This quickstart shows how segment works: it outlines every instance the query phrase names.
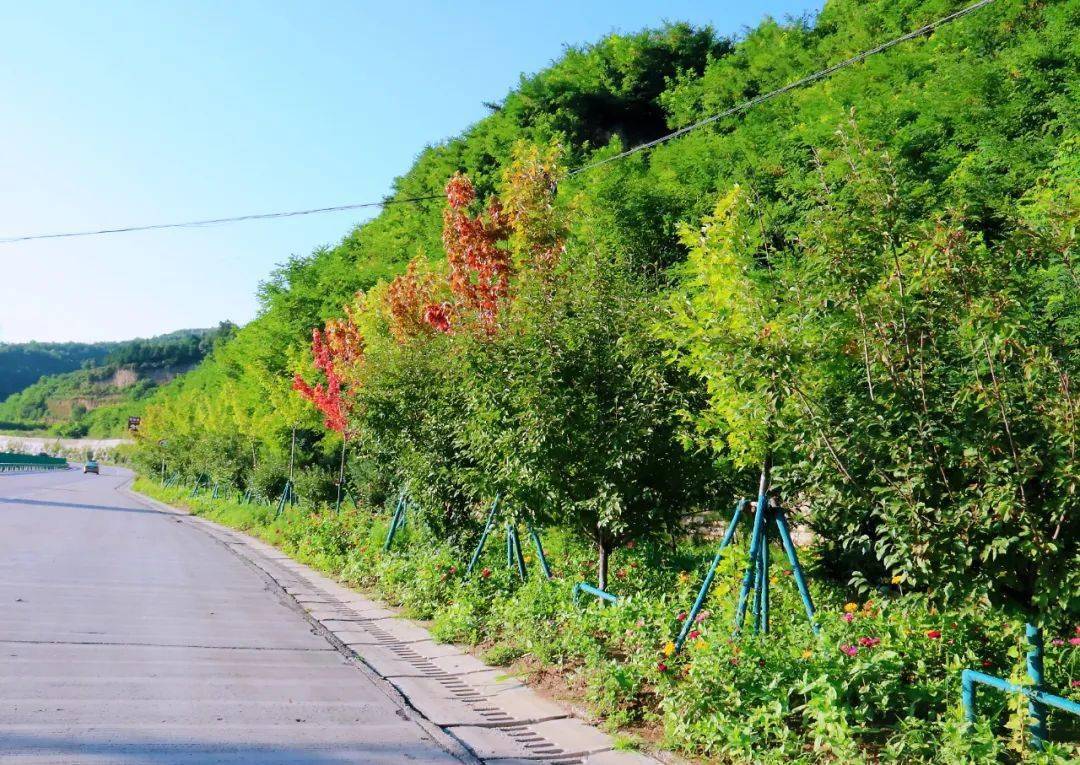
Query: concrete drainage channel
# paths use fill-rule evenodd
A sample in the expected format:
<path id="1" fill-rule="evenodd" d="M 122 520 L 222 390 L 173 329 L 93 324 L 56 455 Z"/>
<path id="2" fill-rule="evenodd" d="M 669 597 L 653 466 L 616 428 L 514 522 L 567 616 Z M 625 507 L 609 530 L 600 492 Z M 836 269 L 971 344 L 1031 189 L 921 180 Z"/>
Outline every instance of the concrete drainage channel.
<path id="1" fill-rule="evenodd" d="M 657 763 L 655 759 L 638 753 L 615 751 L 610 736 L 576 718 L 564 708 L 541 698 L 525 685 L 451 645 L 435 643 L 425 629 L 290 558 L 265 543 L 202 518 L 186 516 L 191 523 L 219 540 L 277 584 L 338 649 L 358 658 L 392 686 L 418 714 L 482 762 L 503 765 L 518 763 L 543 763 L 551 765 L 605 765 L 619 763 Z M 128 492 L 140 500 L 176 513 L 181 512 L 134 492 Z"/>

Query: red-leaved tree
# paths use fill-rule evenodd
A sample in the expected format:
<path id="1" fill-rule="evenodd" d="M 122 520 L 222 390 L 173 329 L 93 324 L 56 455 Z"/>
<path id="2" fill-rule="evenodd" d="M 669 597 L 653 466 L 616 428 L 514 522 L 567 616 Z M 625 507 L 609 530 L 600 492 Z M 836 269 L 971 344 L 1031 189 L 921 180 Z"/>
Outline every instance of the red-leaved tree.
<path id="1" fill-rule="evenodd" d="M 439 331 L 449 331 L 464 311 L 474 315 L 486 332 L 493 332 L 497 324 L 500 303 L 508 296 L 512 266 L 510 252 L 499 244 L 509 236 L 508 222 L 498 199 L 493 197 L 489 202 L 486 215 L 471 216 L 467 208 L 476 198 L 475 188 L 466 176 L 456 173 L 446 185 L 447 206 L 444 212 L 443 240 L 450 269 L 450 289 L 454 302 L 447 305 L 431 305 L 425 312 L 425 319 Z"/>
<path id="2" fill-rule="evenodd" d="M 309 384 L 299 372 L 294 375 L 293 387 L 323 414 L 326 427 L 347 437 L 348 433 L 351 399 L 348 394 L 346 380 L 355 374 L 355 368 L 363 359 L 364 343 L 351 311 L 347 311 L 347 319 L 328 321 L 324 330 L 314 329 L 312 335 L 312 353 L 315 367 L 323 374 L 326 383 Z"/>
<path id="3" fill-rule="evenodd" d="M 293 387 L 305 398 L 314 404 L 323 415 L 326 428 L 342 434 L 342 445 L 337 488 L 337 506 L 340 507 L 343 484 L 346 446 L 350 436 L 350 416 L 354 399 L 350 394 L 350 381 L 354 382 L 356 373 L 363 360 L 365 347 L 364 340 L 351 309 L 346 306 L 346 319 L 328 321 L 324 330 L 314 329 L 312 335 L 312 353 L 315 367 L 325 376 L 325 385 L 321 383 L 309 384 L 299 372 L 294 375 Z"/>

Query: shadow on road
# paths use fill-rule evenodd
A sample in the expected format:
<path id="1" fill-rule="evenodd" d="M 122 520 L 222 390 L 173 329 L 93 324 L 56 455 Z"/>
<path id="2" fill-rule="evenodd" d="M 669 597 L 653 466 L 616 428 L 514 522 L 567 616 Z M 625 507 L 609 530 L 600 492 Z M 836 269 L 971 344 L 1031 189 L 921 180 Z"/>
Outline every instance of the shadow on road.
<path id="1" fill-rule="evenodd" d="M 0 503 L 36 506 L 46 506 L 87 510 L 96 510 L 131 513 L 146 514 L 170 515 L 161 511 L 145 508 L 139 508 L 92 504 L 50 501 L 21 498 L 0 497 Z"/>
<path id="2" fill-rule="evenodd" d="M 400 745 L 367 741 L 335 746 L 314 744 L 309 749 L 301 746 L 230 743 L 214 744 L 203 742 L 137 740 L 81 741 L 74 737 L 38 736 L 23 734 L 6 735 L 2 736 L 3 750 L 7 754 L 27 756 L 70 757 L 72 762 L 89 762 L 104 758 L 106 762 L 143 763 L 165 765 L 193 765 L 205 763 L 220 765 L 340 765 L 346 763 L 393 763 L 405 761 L 416 763 L 444 763 L 457 761 L 429 742 Z"/>

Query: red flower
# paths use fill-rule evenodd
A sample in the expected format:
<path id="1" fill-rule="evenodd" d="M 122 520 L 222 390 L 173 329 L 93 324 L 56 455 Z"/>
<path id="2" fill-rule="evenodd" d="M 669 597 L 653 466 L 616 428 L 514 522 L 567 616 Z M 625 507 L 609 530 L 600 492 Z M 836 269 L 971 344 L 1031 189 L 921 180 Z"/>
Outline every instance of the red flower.
<path id="1" fill-rule="evenodd" d="M 877 646 L 881 642 L 880 638 L 874 637 L 860 637 L 858 640 L 859 645 L 864 647 L 871 648 Z"/>
<path id="2" fill-rule="evenodd" d="M 657 666 L 658 671 L 662 672 L 666 672 L 668 668 L 666 664 L 663 662 L 659 662 L 658 661 Z"/>
<path id="3" fill-rule="evenodd" d="M 692 640 L 697 639 L 701 635 L 700 631 L 696 630 L 691 630 L 688 635 L 688 639 Z"/>
<path id="4" fill-rule="evenodd" d="M 485 567 L 481 572 L 481 578 L 486 578 L 490 577 L 491 573 L 492 573 L 490 568 Z"/>
<path id="5" fill-rule="evenodd" d="M 932 639 L 937 639 L 941 638 L 942 634 L 940 630 L 928 630 L 925 634 L 927 638 Z"/>
<path id="6" fill-rule="evenodd" d="M 677 621 L 681 622 L 685 621 L 687 617 L 687 613 L 685 612 L 680 612 L 677 616 Z"/>
<path id="7" fill-rule="evenodd" d="M 985 669 L 991 668 L 993 666 L 993 662 L 987 659 L 984 659 L 981 663 L 982 667 Z"/>

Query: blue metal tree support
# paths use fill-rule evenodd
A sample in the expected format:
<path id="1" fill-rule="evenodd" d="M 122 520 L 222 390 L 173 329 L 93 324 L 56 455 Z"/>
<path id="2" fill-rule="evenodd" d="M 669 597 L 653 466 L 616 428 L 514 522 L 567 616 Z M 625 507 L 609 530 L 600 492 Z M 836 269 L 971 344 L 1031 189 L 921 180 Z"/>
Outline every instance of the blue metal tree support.
<path id="1" fill-rule="evenodd" d="M 617 603 L 619 597 L 583 582 L 576 585 L 573 590 L 572 597 L 574 604 L 578 602 L 581 593 L 586 593 L 592 595 L 605 602 Z"/>
<path id="2" fill-rule="evenodd" d="M 293 484 L 291 480 L 287 480 L 276 506 L 275 518 L 281 515 L 287 505 L 296 505 L 296 496 Z"/>
<path id="3" fill-rule="evenodd" d="M 814 618 L 814 607 L 792 539 L 783 509 L 769 503 L 770 464 L 767 460 L 762 473 L 751 536 L 748 565 L 742 580 L 736 612 L 736 633 L 743 626 L 752 588 L 754 592 L 752 604 L 753 624 L 756 632 L 767 634 L 770 628 L 769 595 L 769 558 L 768 531 L 770 524 L 775 523 L 809 622 L 816 635 L 819 628 Z M 749 501 L 743 498 L 737 504 L 727 529 L 707 572 L 694 603 L 683 624 L 676 642 L 676 651 L 681 650 L 694 623 L 703 606 L 726 547 L 730 545 L 738 523 Z"/>
<path id="4" fill-rule="evenodd" d="M 469 576 L 479 559 L 488 536 L 491 530 L 500 500 L 500 494 L 496 495 L 477 546 L 466 570 L 465 577 Z"/>
<path id="5" fill-rule="evenodd" d="M 383 548 L 384 551 L 388 551 L 397 532 L 404 523 L 407 510 L 407 500 L 403 491 L 400 495 L 394 511 Z"/>
<path id="6" fill-rule="evenodd" d="M 1028 708 L 1031 721 L 1029 728 L 1033 748 L 1037 750 L 1043 749 L 1048 736 L 1045 707 L 1050 706 L 1075 715 L 1080 715 L 1080 703 L 1043 691 L 1043 643 L 1041 629 L 1031 624 L 1026 624 L 1026 635 L 1029 648 L 1026 658 L 1027 670 L 1031 685 L 1021 685 L 974 670 L 966 669 L 961 672 L 962 698 L 965 718 L 970 724 L 975 722 L 976 684 L 983 684 L 1006 693 L 1022 694 L 1028 698 Z"/>
<path id="7" fill-rule="evenodd" d="M 518 524 L 508 520 L 506 524 L 506 538 L 505 551 L 508 568 L 516 568 L 522 581 L 527 578 L 527 572 Z M 497 494 L 487 517 L 486 523 L 476 548 L 467 567 L 465 574 L 466 578 L 470 575 L 480 558 L 487 540 L 494 525 L 500 503 L 501 495 Z M 526 528 L 536 547 L 539 564 L 546 578 L 551 580 L 552 574 L 539 535 L 530 524 L 526 524 Z"/>

